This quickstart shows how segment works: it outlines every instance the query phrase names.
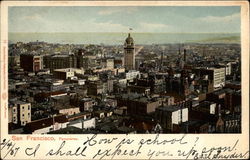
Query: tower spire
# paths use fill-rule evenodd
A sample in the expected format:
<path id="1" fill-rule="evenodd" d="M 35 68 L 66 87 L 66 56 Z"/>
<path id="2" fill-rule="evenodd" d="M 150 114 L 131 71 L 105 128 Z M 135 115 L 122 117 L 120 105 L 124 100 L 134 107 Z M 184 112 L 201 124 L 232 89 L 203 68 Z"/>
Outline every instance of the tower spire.
<path id="1" fill-rule="evenodd" d="M 219 116 L 216 124 L 216 132 L 222 133 L 223 131 L 224 133 L 224 121 L 222 120 L 221 113 L 221 106 L 219 103 L 218 108 L 218 112 Z"/>

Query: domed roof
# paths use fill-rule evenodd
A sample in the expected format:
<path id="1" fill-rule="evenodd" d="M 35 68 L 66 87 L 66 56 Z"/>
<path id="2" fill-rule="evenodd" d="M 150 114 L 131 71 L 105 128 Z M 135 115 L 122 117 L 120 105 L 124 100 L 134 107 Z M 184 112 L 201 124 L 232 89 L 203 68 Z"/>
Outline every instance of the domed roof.
<path id="1" fill-rule="evenodd" d="M 131 34 L 129 32 L 128 36 L 125 41 L 126 41 L 126 44 L 133 44 L 134 42 L 133 38 L 129 35 Z"/>

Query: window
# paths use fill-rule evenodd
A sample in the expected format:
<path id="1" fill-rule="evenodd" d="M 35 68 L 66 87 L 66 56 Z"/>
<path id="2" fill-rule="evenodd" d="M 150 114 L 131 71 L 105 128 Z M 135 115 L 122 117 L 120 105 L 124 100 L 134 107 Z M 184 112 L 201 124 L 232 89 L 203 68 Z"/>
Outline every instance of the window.
<path id="1" fill-rule="evenodd" d="M 22 117 L 24 117 L 24 114 L 22 114 Z"/>
<path id="2" fill-rule="evenodd" d="M 22 108 L 24 111 L 24 106 Z"/>
<path id="3" fill-rule="evenodd" d="M 16 111 L 15 107 L 14 109 L 13 107 L 13 113 L 17 112 Z"/>

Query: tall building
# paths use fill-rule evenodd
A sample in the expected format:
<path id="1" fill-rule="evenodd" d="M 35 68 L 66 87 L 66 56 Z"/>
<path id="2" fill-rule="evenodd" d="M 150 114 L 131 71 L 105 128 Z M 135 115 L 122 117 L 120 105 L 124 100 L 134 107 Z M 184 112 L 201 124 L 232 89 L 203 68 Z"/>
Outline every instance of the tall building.
<path id="1" fill-rule="evenodd" d="M 77 60 L 75 56 L 73 55 L 67 55 L 61 54 L 61 55 L 45 56 L 44 57 L 44 64 L 45 68 L 49 68 L 52 72 L 54 69 L 71 68 L 76 68 L 77 64 Z"/>
<path id="2" fill-rule="evenodd" d="M 38 55 L 26 54 L 21 54 L 20 57 L 20 66 L 26 71 L 32 72 L 36 72 L 42 69 L 43 69 L 43 60 L 42 56 Z"/>
<path id="3" fill-rule="evenodd" d="M 126 70 L 131 70 L 135 69 L 135 52 L 134 41 L 132 37 L 131 38 L 130 34 L 129 32 L 128 36 L 125 41 L 124 48 L 124 65 Z"/>
<path id="4" fill-rule="evenodd" d="M 185 64 L 186 62 L 186 49 L 184 49 L 184 57 L 183 57 Z"/>
<path id="5" fill-rule="evenodd" d="M 214 84 L 214 90 L 217 90 L 225 86 L 225 68 L 211 68 L 212 71 L 213 69 L 214 76 L 213 74 L 214 78 L 213 76 Z"/>
<path id="6" fill-rule="evenodd" d="M 213 82 L 213 86 L 214 90 L 218 90 L 224 87 L 225 85 L 225 76 L 226 74 L 225 67 L 221 67 L 219 68 L 198 68 L 194 69 L 194 72 L 200 77 L 205 77 L 205 79 L 211 80 Z"/>

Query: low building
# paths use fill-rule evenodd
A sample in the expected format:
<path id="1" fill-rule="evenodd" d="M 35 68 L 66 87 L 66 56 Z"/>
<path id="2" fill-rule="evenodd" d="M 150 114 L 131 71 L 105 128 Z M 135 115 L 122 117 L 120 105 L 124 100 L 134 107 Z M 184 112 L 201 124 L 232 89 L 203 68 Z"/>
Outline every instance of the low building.
<path id="1" fill-rule="evenodd" d="M 232 115 L 232 114 L 230 115 L 225 115 L 223 118 L 225 127 L 224 125 L 224 131 L 227 133 L 241 133 L 241 115 L 237 114 Z"/>
<path id="2" fill-rule="evenodd" d="M 73 121 L 70 122 L 66 125 L 68 126 L 72 126 L 80 129 L 84 129 L 95 128 L 96 124 L 94 123 L 96 123 L 96 119 L 95 118 L 91 118 L 89 119 L 80 119 Z"/>
<path id="3" fill-rule="evenodd" d="M 132 85 L 127 87 L 128 91 L 128 93 L 132 93 L 130 92 L 134 93 L 137 93 L 149 95 L 150 93 L 150 87 L 139 86 L 135 85 Z"/>
<path id="4" fill-rule="evenodd" d="M 175 104 L 174 100 L 175 100 L 173 96 L 163 96 L 164 102 L 163 101 L 164 105 L 170 106 Z"/>
<path id="5" fill-rule="evenodd" d="M 116 130 L 117 133 L 120 134 L 136 134 L 137 133 L 135 128 L 125 127 L 127 126 L 120 126 L 122 127 L 118 127 Z"/>
<path id="6" fill-rule="evenodd" d="M 203 101 L 205 102 L 201 102 L 198 106 L 192 108 L 192 110 L 196 111 L 201 112 L 212 114 L 216 114 L 217 113 L 216 110 L 216 103 L 207 101 Z"/>
<path id="7" fill-rule="evenodd" d="M 161 101 L 157 99 L 149 98 L 142 96 L 137 96 L 137 94 L 125 94 L 120 97 L 117 98 L 117 102 L 118 106 L 127 106 L 127 108 L 128 114 L 137 115 L 141 115 L 150 114 L 156 111 L 154 110 L 161 105 L 162 105 L 162 101 Z"/>
<path id="8" fill-rule="evenodd" d="M 127 80 L 132 80 L 136 78 L 140 78 L 140 72 L 135 70 L 129 70 L 125 75 L 125 76 Z"/>
<path id="9" fill-rule="evenodd" d="M 163 131 L 163 130 L 160 124 L 156 122 L 155 121 L 137 118 L 133 119 L 128 119 L 123 121 L 122 123 L 122 127 L 124 127 L 125 126 L 135 130 L 137 134 L 138 133 L 145 133 L 149 134 L 149 133 L 153 134 L 158 133 L 162 133 Z"/>
<path id="10" fill-rule="evenodd" d="M 70 104 L 70 97 L 68 96 L 64 96 L 62 97 L 54 97 L 51 99 L 53 106 L 53 108 L 57 113 L 67 115 L 74 115 L 80 113 L 80 110 L 79 106 L 74 106 Z"/>
<path id="11" fill-rule="evenodd" d="M 105 58 L 101 59 L 101 65 L 105 68 L 110 69 L 114 69 L 114 59 L 110 58 Z"/>
<path id="12" fill-rule="evenodd" d="M 115 69 L 116 71 L 115 70 L 115 75 L 118 75 L 122 73 L 125 73 L 125 68 L 124 67 L 120 67 Z"/>
<path id="13" fill-rule="evenodd" d="M 178 106 L 162 106 L 157 108 L 155 113 L 155 117 L 159 122 L 162 126 L 162 127 L 167 129 L 169 131 L 173 131 L 173 128 L 174 124 L 180 124 L 188 121 L 188 108 L 182 108 Z"/>
<path id="14" fill-rule="evenodd" d="M 68 118 L 67 120 L 66 115 L 60 115 L 56 116 L 53 116 L 49 118 L 46 118 L 37 120 L 27 123 L 25 127 L 24 128 L 24 132 L 28 134 L 45 134 L 49 132 L 61 129 L 66 128 L 68 123 Z"/>
<path id="15" fill-rule="evenodd" d="M 54 77 L 57 79 L 61 79 L 66 80 L 70 78 L 75 76 L 75 73 L 73 69 L 69 68 L 64 68 L 66 69 L 55 69 L 53 72 Z"/>
<path id="16" fill-rule="evenodd" d="M 37 73 L 37 75 L 49 75 L 50 74 L 50 70 L 48 69 L 41 69 L 43 70 L 39 70 Z"/>
<path id="17" fill-rule="evenodd" d="M 104 100 L 105 106 L 113 107 L 113 108 L 117 107 L 117 100 L 115 99 L 108 98 Z"/>
<path id="18" fill-rule="evenodd" d="M 101 110 L 96 111 L 94 113 L 94 117 L 99 118 L 97 119 L 101 119 L 105 117 L 105 111 Z"/>
<path id="19" fill-rule="evenodd" d="M 174 125 L 174 131 L 172 132 L 177 133 L 210 133 L 209 127 L 209 123 L 204 121 L 195 120 L 192 120 L 185 122 L 179 125 Z"/>
<path id="20" fill-rule="evenodd" d="M 59 97 L 66 96 L 67 94 L 67 92 L 61 91 L 50 91 L 52 92 L 48 91 L 50 92 L 44 92 L 38 93 L 34 95 L 34 99 L 36 102 L 40 102 L 47 101 L 51 98 L 55 97 Z"/>
<path id="21" fill-rule="evenodd" d="M 68 122 L 67 126 L 72 126 L 80 129 L 84 129 L 95 128 L 96 124 L 96 119 L 91 117 L 91 113 L 89 112 L 82 112 L 80 113 L 75 115 L 69 116 L 68 115 L 69 124 Z"/>
<path id="22" fill-rule="evenodd" d="M 102 81 L 103 87 L 103 93 L 112 93 L 114 89 L 114 85 L 113 82 L 115 82 L 111 79 L 107 79 L 109 80 Z"/>
<path id="23" fill-rule="evenodd" d="M 126 106 L 122 106 L 122 107 L 117 108 L 114 110 L 114 114 L 119 115 L 127 115 L 127 107 Z"/>
<path id="24" fill-rule="evenodd" d="M 103 119 L 101 118 L 109 117 L 113 115 L 113 111 L 109 110 L 98 110 L 93 112 L 95 118 L 96 117 L 98 119 Z"/>
<path id="25" fill-rule="evenodd" d="M 104 93 L 103 92 L 103 83 L 100 81 L 91 81 L 93 82 L 88 82 L 87 86 L 88 84 L 88 95 L 92 95 L 96 96 L 96 95 Z"/>
<path id="26" fill-rule="evenodd" d="M 24 126 L 28 123 L 31 122 L 31 103 L 29 103 L 21 101 L 13 101 L 15 102 L 10 102 L 9 105 L 9 122 L 11 122 L 18 125 Z"/>
<path id="27" fill-rule="evenodd" d="M 68 121 L 74 121 L 80 119 L 90 119 L 92 116 L 91 112 L 80 112 L 80 113 L 73 115 L 68 116 Z"/>
<path id="28" fill-rule="evenodd" d="M 93 111 L 93 104 L 94 106 L 96 102 L 91 98 L 84 98 L 80 100 L 80 105 L 79 103 L 80 107 L 80 110 L 81 112 L 86 111 Z"/>
<path id="29" fill-rule="evenodd" d="M 80 111 L 79 107 L 71 106 L 63 106 L 59 107 L 55 107 L 55 110 L 57 110 L 59 114 L 69 115 L 73 115 L 79 113 L 80 113 Z"/>

